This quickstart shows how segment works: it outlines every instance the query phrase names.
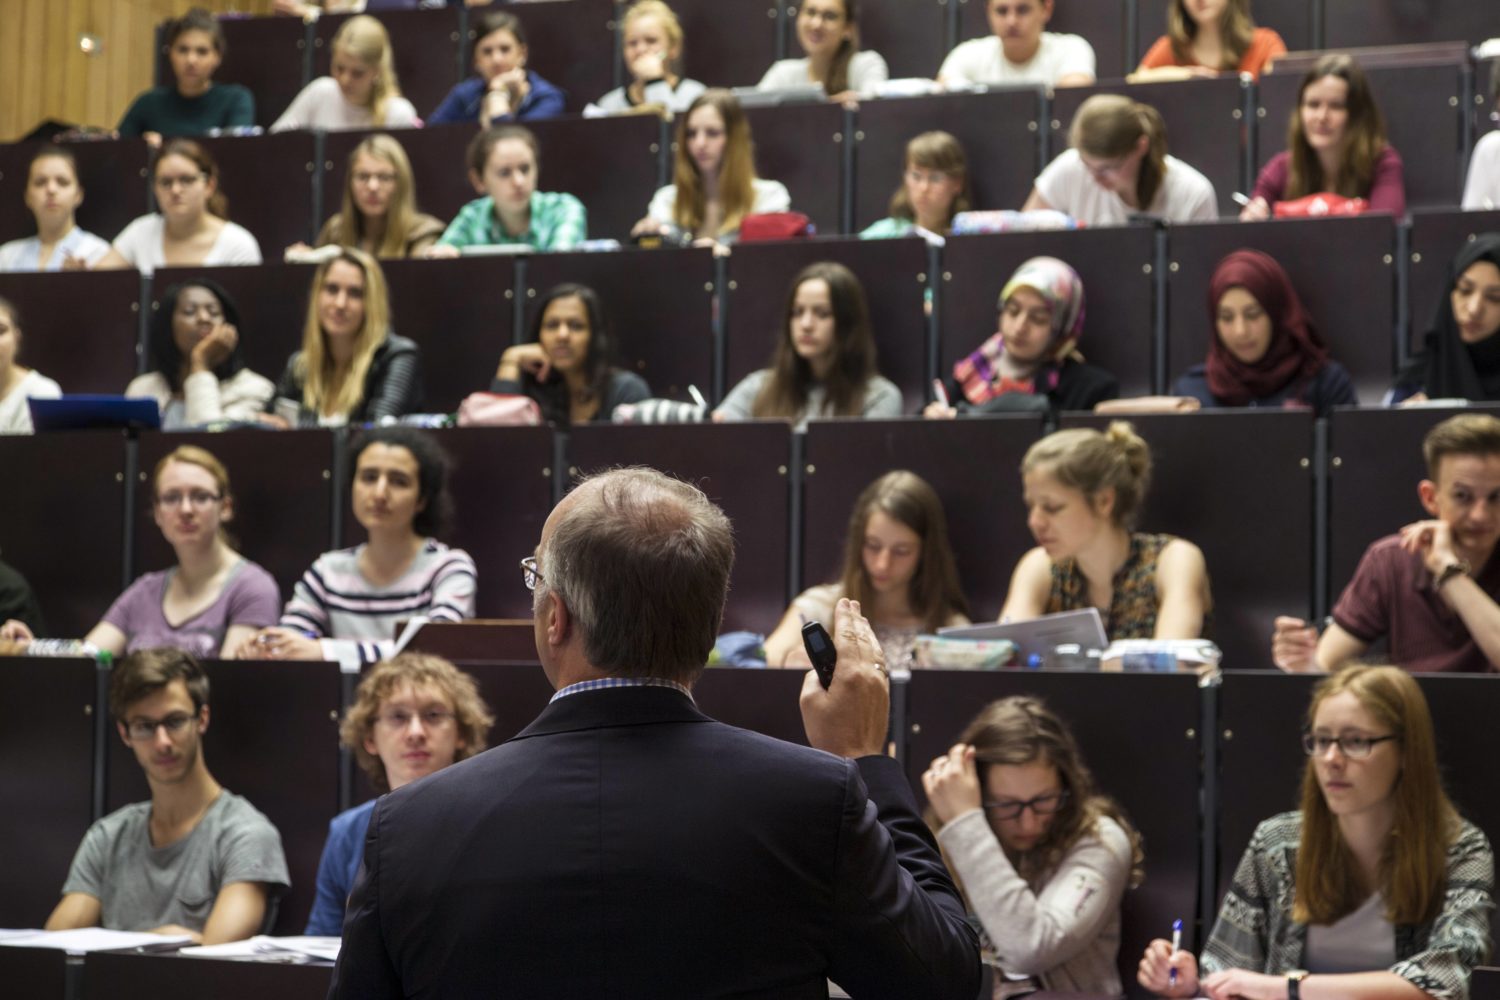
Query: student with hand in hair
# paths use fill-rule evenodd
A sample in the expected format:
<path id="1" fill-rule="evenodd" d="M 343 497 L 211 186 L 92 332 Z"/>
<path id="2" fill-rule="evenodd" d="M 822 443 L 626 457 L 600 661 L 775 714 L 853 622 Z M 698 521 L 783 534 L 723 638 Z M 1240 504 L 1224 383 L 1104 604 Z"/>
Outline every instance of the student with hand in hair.
<path id="1" fill-rule="evenodd" d="M 1025 620 L 1052 613 L 1094 607 L 1099 609 L 1109 641 L 1123 639 L 1196 639 L 1208 633 L 1212 605 L 1206 566 L 1201 550 L 1191 542 L 1170 535 L 1136 532 L 1134 526 L 1149 485 L 1151 458 L 1149 448 L 1128 422 L 1114 421 L 1105 432 L 1083 428 L 1063 430 L 1049 435 L 1029 448 L 1021 467 L 1029 529 L 1039 544 L 1018 562 L 1000 618 L 1001 622 Z"/>
<path id="2" fill-rule="evenodd" d="M 871 224 L 860 233 L 861 239 L 874 239 L 904 237 L 919 230 L 938 236 L 947 236 L 956 215 L 972 207 L 967 160 L 962 145 L 949 133 L 934 130 L 914 137 L 906 146 L 902 184 L 892 196 L 888 217 Z"/>
<path id="3" fill-rule="evenodd" d="M 399 259 L 419 256 L 437 240 L 444 230 L 442 221 L 418 210 L 415 198 L 415 180 L 409 159 L 400 143 L 389 135 L 378 134 L 365 137 L 351 153 L 348 162 L 341 209 L 327 220 L 318 234 L 316 245 L 354 246 L 379 259 Z M 311 249 L 300 243 L 288 248 L 289 252 Z"/>
<path id="4" fill-rule="evenodd" d="M 1188 79 L 1196 77 L 1216 77 L 1227 72 L 1246 74 L 1257 80 L 1274 59 L 1287 51 L 1285 43 L 1277 32 L 1269 28 L 1257 27 L 1251 14 L 1251 0 L 1167 0 L 1167 33 L 1156 40 L 1128 79 L 1133 83 Z"/>
<path id="5" fill-rule="evenodd" d="M 1333 406 L 1358 405 L 1357 395 L 1347 371 L 1329 356 L 1327 345 L 1303 305 L 1288 275 L 1276 260 L 1257 250 L 1238 250 L 1221 259 L 1210 280 L 1207 309 L 1213 330 L 1206 362 L 1188 369 L 1173 385 L 1174 395 L 1194 399 L 1203 407 L 1279 407 L 1312 409 L 1318 416 L 1326 416 Z"/>
<path id="6" fill-rule="evenodd" d="M 1120 95 L 1098 94 L 1084 101 L 1073 119 L 1069 137 L 1070 147 L 1054 159 L 1039 176 L 1022 210 L 1056 209 L 1089 226 L 1125 225 L 1136 214 L 1153 215 L 1172 222 L 1211 221 L 1219 217 L 1213 184 L 1199 171 L 1168 153 L 1165 123 L 1155 108 Z"/>
<path id="7" fill-rule="evenodd" d="M 753 419 L 786 419 L 800 429 L 812 418 L 850 416 L 899 417 L 903 400 L 899 388 L 878 373 L 875 347 L 865 295 L 858 278 L 841 264 L 821 261 L 804 268 L 792 281 L 785 306 L 786 328 L 779 336 L 770 367 L 746 375 L 727 395 L 711 416 L 717 422 Z"/>
<path id="8" fill-rule="evenodd" d="M 1308 756 L 1301 787 L 1301 808 L 1261 822 L 1242 857 L 1201 957 L 1173 949 L 1168 940 L 1152 940 L 1138 967 L 1138 983 L 1158 995 L 1170 997 L 1289 997 L 1304 1000 L 1415 1000 L 1468 997 L 1472 970 L 1489 956 L 1494 873 L 1493 851 L 1484 833 L 1460 816 L 1443 791 L 1430 712 L 1418 683 L 1397 666 L 1353 666 L 1328 677 L 1314 689 L 1301 741 Z"/>
<path id="9" fill-rule="evenodd" d="M 587 238 L 587 212 L 580 200 L 570 193 L 539 191 L 540 150 L 535 135 L 522 125 L 503 125 L 487 128 L 473 138 L 467 148 L 470 184 L 483 196 L 465 204 L 436 243 L 423 254 L 428 257 L 456 257 L 463 247 L 522 243 L 542 252 L 570 250 Z"/>
<path id="10" fill-rule="evenodd" d="M 132 267 L 149 276 L 158 267 L 250 265 L 262 263 L 259 245 L 252 233 L 227 219 L 228 199 L 219 188 L 217 163 L 201 145 L 189 139 L 171 139 L 166 142 L 151 169 L 151 177 L 159 211 L 135 219 L 116 237 L 112 249 L 95 266 L 101 270 Z"/>
<path id="11" fill-rule="evenodd" d="M 518 17 L 506 10 L 490 10 L 479 15 L 472 30 L 471 60 L 476 75 L 457 84 L 428 118 L 428 124 L 459 123 L 478 124 L 483 127 L 505 122 L 520 122 L 557 117 L 565 111 L 565 98 L 562 91 L 526 67 L 529 51 L 524 29 Z"/>
<path id="12" fill-rule="evenodd" d="M 275 622 L 280 596 L 276 583 L 269 573 L 237 552 L 225 526 L 233 521 L 234 501 L 226 468 L 212 453 L 195 446 L 180 446 L 158 461 L 151 478 L 153 515 L 157 526 L 173 549 L 177 561 L 170 569 L 143 574 L 115 600 L 102 619 L 84 636 L 84 641 L 117 657 L 155 647 L 171 647 L 204 658 L 233 658 L 240 646 L 260 628 Z M 29 642 L 34 636 L 22 622 L 8 620 L 0 630 L 0 639 Z"/>
<path id="13" fill-rule="evenodd" d="M 57 383 L 34 369 L 23 366 L 18 361 L 22 337 L 20 318 L 14 305 L 4 298 L 0 298 L 0 434 L 31 434 L 33 429 L 28 400 L 32 398 L 56 399 L 62 395 L 61 387 Z"/>
<path id="14" fill-rule="evenodd" d="M 76 159 L 71 151 L 61 146 L 42 147 L 32 158 L 28 168 L 24 199 L 35 220 L 37 235 L 0 244 L 0 272 L 81 270 L 96 264 L 108 254 L 111 244 L 76 225 L 75 213 L 85 195 L 78 176 Z"/>
<path id="15" fill-rule="evenodd" d="M 1366 198 L 1370 211 L 1390 213 L 1400 219 L 1405 213 L 1404 169 L 1400 155 L 1387 143 L 1385 123 L 1363 70 L 1351 56 L 1335 53 L 1321 57 L 1303 78 L 1290 119 L 1286 150 L 1275 155 L 1259 172 L 1250 203 L 1241 212 L 1240 219 L 1254 222 L 1272 217 L 1276 203 L 1326 192 L 1349 198 Z"/>
<path id="16" fill-rule="evenodd" d="M 489 390 L 494 393 L 523 393 L 538 403 L 544 420 L 562 427 L 589 422 L 609 422 L 618 406 L 640 402 L 650 397 L 650 389 L 640 376 L 613 364 L 614 349 L 602 303 L 593 288 L 567 282 L 550 288 L 535 305 L 529 341 L 505 349 Z"/>
<path id="17" fill-rule="evenodd" d="M 221 64 L 226 51 L 225 37 L 218 20 L 210 11 L 195 6 L 182 17 L 168 23 L 164 37 L 174 84 L 154 87 L 137 96 L 120 121 L 117 130 L 122 137 L 144 137 L 151 146 L 159 148 L 164 138 L 198 136 L 222 129 L 248 128 L 255 124 L 254 96 L 248 88 L 237 84 L 215 84 L 212 77 Z"/>
<path id="18" fill-rule="evenodd" d="M 474 678 L 438 656 L 406 651 L 374 665 L 361 680 L 339 729 L 341 744 L 352 752 L 379 797 L 484 751 L 494 718 L 479 692 Z M 341 935 L 346 903 L 363 860 L 366 835 L 376 798 L 338 814 L 329 824 L 329 832 L 318 868 L 315 899 L 304 934 L 337 937 Z"/>
<path id="19" fill-rule="evenodd" d="M 1114 801 L 1098 792 L 1074 737 L 1062 720 L 1035 697 L 1015 696 L 992 702 L 970 723 L 949 752 L 934 759 L 922 779 L 939 845 L 984 933 L 982 956 L 1004 987 L 995 996 L 1022 996 L 1036 990 L 1118 996 L 1123 993 L 1117 964 L 1121 927 L 1121 902 L 1126 890 L 1142 881 L 1142 840 Z"/>
<path id="20" fill-rule="evenodd" d="M 331 42 L 329 75 L 314 80 L 303 89 L 271 127 L 272 132 L 300 129 L 337 130 L 413 127 L 421 124 L 412 103 L 402 96 L 396 74 L 389 35 L 381 23 L 369 15 L 356 15 L 341 25 Z"/>
<path id="21" fill-rule="evenodd" d="M 219 284 L 207 279 L 194 279 L 170 287 L 162 297 L 160 309 L 153 314 L 148 350 L 153 370 L 134 378 L 125 389 L 125 396 L 153 398 L 160 407 L 163 430 L 184 430 L 224 421 L 254 422 L 275 393 L 271 381 L 246 367 L 239 351 L 240 316 L 235 301 Z"/>
<path id="22" fill-rule="evenodd" d="M 1100 402 L 1119 397 L 1119 380 L 1105 369 L 1084 362 L 1077 348 L 1083 333 L 1086 310 L 1083 283 L 1077 272 L 1063 261 L 1050 257 L 1033 257 L 1019 266 L 1000 292 L 998 331 L 954 366 L 946 391 L 954 406 L 935 400 L 923 410 L 924 417 L 941 419 L 955 417 L 961 412 L 990 412 L 1030 408 L 1029 399 L 1044 397 L 1050 411 L 1091 410 Z"/>
<path id="23" fill-rule="evenodd" d="M 633 229 L 633 235 L 664 232 L 673 226 L 703 243 L 733 241 L 746 215 L 781 212 L 790 209 L 790 195 L 781 183 L 756 177 L 750 126 L 738 99 L 728 90 L 710 89 L 693 102 L 686 114 L 678 117 L 672 183 L 655 192 L 646 215 Z"/>
<path id="24" fill-rule="evenodd" d="M 467 552 L 448 546 L 436 538 L 450 521 L 452 504 L 447 485 L 450 459 L 433 437 L 411 427 L 389 426 L 363 431 L 349 446 L 350 501 L 355 518 L 368 534 L 366 543 L 321 554 L 296 585 L 277 626 L 263 629 L 240 646 L 240 656 L 249 659 L 312 660 L 371 663 L 393 654 L 395 630 L 402 621 L 418 616 L 451 623 L 473 617 L 477 572 Z"/>
<path id="25" fill-rule="evenodd" d="M 1402 368 L 1392 392 L 1395 402 L 1458 398 L 1476 402 L 1500 400 L 1500 308 L 1500 233 L 1485 233 L 1464 244 L 1451 262 L 1446 296 L 1440 299 L 1419 351 Z"/>
<path id="26" fill-rule="evenodd" d="M 842 102 L 873 94 L 889 77 L 888 67 L 880 54 L 859 48 L 859 13 L 857 0 L 803 0 L 797 8 L 796 37 L 806 56 L 779 60 L 772 65 L 757 85 L 757 89 L 767 91 L 819 84 L 830 100 Z"/>
<path id="27" fill-rule="evenodd" d="M 910 668 L 916 636 L 944 627 L 969 624 L 968 606 L 957 571 L 941 500 L 926 481 L 908 470 L 891 471 L 870 484 L 855 501 L 848 528 L 843 569 L 839 581 L 810 588 L 796 597 L 775 630 L 764 641 L 768 666 L 810 669 L 800 630 L 806 622 L 815 621 L 832 630 L 835 607 L 843 597 L 859 602 L 892 669 Z"/>
<path id="28" fill-rule="evenodd" d="M 587 109 L 586 114 L 616 114 L 642 110 L 657 109 L 675 114 L 683 112 L 707 89 L 701 82 L 681 76 L 681 62 L 684 34 L 678 17 L 663 0 L 637 0 L 626 10 L 621 23 L 623 58 L 632 81 L 607 93 Z"/>
<path id="29" fill-rule="evenodd" d="M 420 351 L 415 342 L 392 332 L 387 286 L 379 263 L 362 250 L 345 247 L 338 256 L 319 265 L 313 277 L 301 347 L 289 359 L 261 422 L 283 428 L 372 423 L 413 412 L 420 401 Z"/>

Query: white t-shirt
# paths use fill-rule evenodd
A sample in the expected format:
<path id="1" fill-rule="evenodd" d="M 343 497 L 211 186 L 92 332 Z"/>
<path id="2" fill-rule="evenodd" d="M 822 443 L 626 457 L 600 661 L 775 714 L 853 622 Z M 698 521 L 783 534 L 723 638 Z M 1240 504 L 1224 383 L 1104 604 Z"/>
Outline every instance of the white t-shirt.
<path id="1" fill-rule="evenodd" d="M 864 94 L 872 92 L 881 84 L 889 80 L 889 71 L 885 60 L 877 52 L 861 50 L 852 56 L 848 69 L 848 89 Z M 809 60 L 805 58 L 779 60 L 770 67 L 757 85 L 758 90 L 771 91 L 804 86 L 814 82 L 808 75 Z"/>
<path id="2" fill-rule="evenodd" d="M 993 35 L 964 42 L 955 47 L 946 58 L 938 74 L 939 79 L 948 87 L 1007 84 L 1054 84 L 1061 78 L 1070 74 L 1086 74 L 1093 79 L 1096 73 L 1095 54 L 1090 44 L 1081 36 L 1063 33 L 1043 32 L 1038 51 L 1027 64 L 1015 64 L 1005 58 L 1002 41 Z"/>
<path id="3" fill-rule="evenodd" d="M 144 274 L 151 275 L 156 268 L 165 266 L 163 239 L 164 235 L 164 219 L 158 212 L 136 218 L 115 239 L 114 247 L 129 264 Z M 226 221 L 217 239 L 200 264 L 204 266 L 227 265 L 259 265 L 263 261 L 258 243 L 252 234 L 237 224 Z"/>
<path id="4" fill-rule="evenodd" d="M 39 268 L 41 244 L 39 235 L 10 241 L 0 246 L 0 272 L 31 272 L 41 270 L 52 272 L 60 272 L 65 255 L 83 259 L 91 266 L 107 255 L 111 245 L 102 238 L 75 226 L 54 248 L 45 268 Z"/>
<path id="5" fill-rule="evenodd" d="M 785 186 L 777 181 L 753 178 L 754 201 L 749 214 L 758 214 L 784 212 L 790 209 L 790 196 Z M 677 196 L 676 184 L 662 187 L 655 193 L 648 209 L 648 216 L 655 221 L 666 224 L 674 224 L 673 213 Z"/>
<path id="6" fill-rule="evenodd" d="M 331 77 L 325 76 L 312 81 L 301 91 L 282 115 L 272 124 L 270 131 L 275 132 L 298 129 L 316 129 L 332 131 L 362 129 L 379 126 L 388 127 L 415 127 L 420 123 L 414 106 L 404 97 L 388 98 L 384 123 L 375 123 L 371 109 L 352 104 L 345 99 L 336 81 Z"/>
<path id="7" fill-rule="evenodd" d="M 59 384 L 34 370 L 30 370 L 7 395 L 0 399 L 0 434 L 33 434 L 33 427 L 27 402 L 28 398 L 42 398 L 53 399 L 61 397 L 62 393 Z"/>
<path id="8" fill-rule="evenodd" d="M 1500 131 L 1492 131 L 1477 142 L 1473 153 L 1462 200 L 1462 208 L 1466 210 L 1485 209 L 1500 209 Z"/>
<path id="9" fill-rule="evenodd" d="M 1162 182 L 1151 205 L 1143 210 L 1131 209 L 1118 194 L 1102 187 L 1093 179 L 1076 150 L 1070 148 L 1054 159 L 1035 180 L 1036 190 L 1051 208 L 1064 212 L 1088 226 L 1126 225 L 1131 214 L 1141 211 L 1173 222 L 1210 221 L 1218 218 L 1216 193 L 1211 182 L 1194 168 L 1170 155 L 1166 157 L 1167 168 Z"/>

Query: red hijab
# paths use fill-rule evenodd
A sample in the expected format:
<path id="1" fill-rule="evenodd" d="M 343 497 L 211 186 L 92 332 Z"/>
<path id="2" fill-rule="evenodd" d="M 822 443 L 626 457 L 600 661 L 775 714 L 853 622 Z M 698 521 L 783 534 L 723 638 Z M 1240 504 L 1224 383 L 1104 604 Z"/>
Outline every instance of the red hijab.
<path id="1" fill-rule="evenodd" d="M 1212 335 L 1206 366 L 1208 386 L 1213 396 L 1227 406 L 1243 406 L 1278 392 L 1295 380 L 1309 380 L 1324 366 L 1329 352 L 1283 268 L 1272 257 L 1255 250 L 1233 251 L 1219 262 L 1209 284 L 1208 306 Z M 1226 290 L 1242 286 L 1266 312 L 1272 324 L 1271 342 L 1263 358 L 1251 365 L 1236 358 L 1217 335 L 1218 305 Z"/>

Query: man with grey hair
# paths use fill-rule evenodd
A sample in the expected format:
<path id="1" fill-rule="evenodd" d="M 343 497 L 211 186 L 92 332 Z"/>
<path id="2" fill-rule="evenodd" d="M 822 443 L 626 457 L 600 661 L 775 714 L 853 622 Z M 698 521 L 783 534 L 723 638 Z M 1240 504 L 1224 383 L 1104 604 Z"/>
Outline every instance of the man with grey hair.
<path id="1" fill-rule="evenodd" d="M 981 981 L 977 941 L 897 762 L 883 755 L 889 708 L 888 678 L 879 646 L 855 602 L 841 601 L 835 616 L 836 675 L 826 691 L 810 671 L 799 699 L 811 750 L 718 723 L 698 711 L 690 694 L 717 636 L 734 556 L 729 520 L 695 488 L 650 470 L 627 468 L 584 481 L 547 518 L 535 556 L 522 562 L 526 584 L 534 590 L 536 644 L 544 672 L 558 692 L 538 719 L 509 742 L 381 798 L 370 824 L 363 869 L 352 895 L 332 997 L 375 998 L 419 995 L 549 997 L 826 997 L 829 978 L 857 997 L 972 999 Z"/>

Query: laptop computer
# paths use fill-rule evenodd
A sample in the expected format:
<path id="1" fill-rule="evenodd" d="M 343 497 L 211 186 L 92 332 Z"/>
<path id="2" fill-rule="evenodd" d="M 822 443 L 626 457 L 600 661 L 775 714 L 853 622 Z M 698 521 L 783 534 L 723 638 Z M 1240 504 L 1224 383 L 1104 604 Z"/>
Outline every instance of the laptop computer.
<path id="1" fill-rule="evenodd" d="M 1076 643 L 1082 648 L 1105 649 L 1109 644 L 1098 609 L 1092 608 L 1061 612 L 1021 621 L 945 627 L 938 629 L 938 635 L 949 638 L 1004 639 L 1014 642 L 1018 648 L 1018 661 L 1024 665 L 1033 653 L 1045 658 L 1057 645 Z"/>

